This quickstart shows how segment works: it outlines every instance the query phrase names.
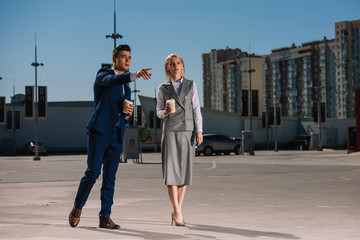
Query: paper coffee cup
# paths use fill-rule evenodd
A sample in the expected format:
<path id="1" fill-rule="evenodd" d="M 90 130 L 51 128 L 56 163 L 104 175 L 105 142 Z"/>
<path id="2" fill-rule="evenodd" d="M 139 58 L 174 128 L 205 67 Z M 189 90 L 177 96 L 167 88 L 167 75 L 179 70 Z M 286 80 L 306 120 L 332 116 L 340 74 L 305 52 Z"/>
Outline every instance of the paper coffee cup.
<path id="1" fill-rule="evenodd" d="M 129 105 L 133 105 L 133 102 L 126 99 L 125 98 L 123 105 L 123 112 L 126 113 L 127 113 L 127 110 Z"/>
<path id="2" fill-rule="evenodd" d="M 166 105 L 169 106 L 170 106 L 170 110 L 172 110 L 169 112 L 174 113 L 176 111 L 175 106 L 175 100 L 174 99 L 170 99 L 166 101 Z"/>

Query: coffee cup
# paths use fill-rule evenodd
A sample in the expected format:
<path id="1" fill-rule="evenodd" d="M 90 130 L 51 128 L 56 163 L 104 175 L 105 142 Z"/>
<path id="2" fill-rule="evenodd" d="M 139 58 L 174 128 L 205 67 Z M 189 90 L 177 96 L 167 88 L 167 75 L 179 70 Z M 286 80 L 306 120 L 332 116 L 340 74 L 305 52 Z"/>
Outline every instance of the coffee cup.
<path id="1" fill-rule="evenodd" d="M 123 113 L 127 113 L 127 108 L 128 110 L 129 105 L 133 105 L 133 102 L 126 99 L 125 98 L 123 105 Z"/>
<path id="2" fill-rule="evenodd" d="M 175 100 L 174 99 L 170 99 L 166 101 L 166 106 L 170 106 L 170 113 L 174 113 L 176 111 L 175 104 Z"/>

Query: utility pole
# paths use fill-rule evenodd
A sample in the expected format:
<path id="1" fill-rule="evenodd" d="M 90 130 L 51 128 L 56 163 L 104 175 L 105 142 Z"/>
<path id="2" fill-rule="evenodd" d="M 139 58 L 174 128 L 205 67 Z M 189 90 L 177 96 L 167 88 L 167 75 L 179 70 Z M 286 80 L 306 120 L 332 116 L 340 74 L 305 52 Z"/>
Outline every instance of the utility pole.
<path id="1" fill-rule="evenodd" d="M 139 90 L 137 90 L 136 87 L 136 82 L 138 81 L 134 81 L 134 90 L 132 91 L 134 94 L 134 120 L 135 124 L 133 125 L 137 125 L 137 119 L 138 115 L 137 110 L 137 93 L 141 91 Z"/>
<path id="2" fill-rule="evenodd" d="M 321 131 L 322 133 L 321 128 L 321 120 L 322 122 L 321 115 L 321 101 L 322 100 L 318 101 L 318 115 L 319 131 L 319 144 L 318 151 L 322 151 L 323 150 L 322 147 L 322 140 Z"/>
<path id="3" fill-rule="evenodd" d="M 276 84 L 274 87 L 273 97 L 274 99 L 273 103 L 274 107 L 274 136 L 275 140 L 274 147 L 274 152 L 278 152 L 278 144 L 277 127 L 277 103 L 276 105 L 277 101 L 277 95 Z"/>
<path id="4" fill-rule="evenodd" d="M 252 86 L 251 75 L 254 71 L 255 73 L 255 69 L 252 69 L 251 66 L 251 55 L 250 53 L 249 60 L 249 69 L 244 71 L 244 72 L 248 72 L 249 74 L 249 93 L 250 109 L 250 115 L 249 119 L 250 123 L 250 131 L 252 131 L 252 117 L 253 113 L 252 98 Z"/>
<path id="5" fill-rule="evenodd" d="M 320 151 L 324 150 L 322 148 L 323 143 L 322 145 L 322 125 L 321 127 L 322 117 L 321 115 L 322 105 L 321 90 L 322 86 L 315 86 L 314 89 L 316 90 L 317 108 L 317 117 L 318 121 L 319 135 L 319 145 L 317 150 Z"/>
<path id="6" fill-rule="evenodd" d="M 114 33 L 105 36 L 106 38 L 110 38 L 109 37 L 114 39 L 114 50 L 116 47 L 116 39 L 119 38 L 121 38 L 119 39 L 123 38 L 123 36 L 117 33 L 116 32 L 116 12 L 115 1 L 117 0 L 114 0 Z"/>
<path id="7" fill-rule="evenodd" d="M 15 104 L 15 81 L 13 78 L 13 91 L 12 104 L 13 110 L 12 115 L 13 113 L 12 118 L 12 126 L 13 130 L 12 128 L 13 134 L 13 154 L 15 157 L 16 153 L 16 137 L 15 139 L 16 135 L 16 121 Z"/>
<path id="8" fill-rule="evenodd" d="M 35 155 L 33 159 L 34 160 L 39 160 L 41 159 L 39 155 L 38 146 L 38 95 L 37 90 L 38 92 L 37 83 L 37 67 L 40 66 L 44 66 L 44 64 L 42 63 L 38 63 L 37 60 L 37 52 L 36 37 L 36 33 L 35 35 L 35 63 L 34 61 L 31 65 L 35 67 Z"/>
<path id="9" fill-rule="evenodd" d="M 265 149 L 269 150 L 269 126 L 268 122 L 269 123 L 268 108 L 268 104 L 266 102 L 266 106 L 265 119 L 266 132 L 266 136 L 267 148 Z"/>
<path id="10" fill-rule="evenodd" d="M 154 124 L 154 138 L 155 148 L 155 152 L 157 152 L 157 133 L 156 129 L 157 131 L 156 120 L 157 114 L 156 110 L 157 102 L 157 95 L 156 86 L 156 82 L 154 82 L 154 120 L 153 118 Z"/>

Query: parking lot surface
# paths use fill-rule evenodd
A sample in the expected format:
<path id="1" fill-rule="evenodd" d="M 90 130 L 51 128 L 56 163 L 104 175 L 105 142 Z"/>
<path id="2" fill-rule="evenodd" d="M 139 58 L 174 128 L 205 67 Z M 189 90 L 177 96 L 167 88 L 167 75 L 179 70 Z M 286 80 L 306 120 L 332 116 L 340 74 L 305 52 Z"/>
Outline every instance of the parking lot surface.
<path id="1" fill-rule="evenodd" d="M 193 186 L 188 187 L 183 207 L 183 213 L 187 223 L 186 227 L 171 226 L 170 215 L 172 210 L 161 175 L 160 153 L 142 153 L 143 164 L 137 164 L 130 161 L 121 164 L 118 170 L 112 217 L 114 222 L 121 225 L 121 230 L 98 229 L 98 215 L 100 206 L 99 193 L 101 178 L 97 181 L 83 210 L 79 227 L 71 228 L 68 224 L 68 215 L 72 207 L 79 182 L 85 170 L 86 155 L 57 155 L 43 156 L 40 161 L 33 161 L 31 157 L 0 157 L 0 239 L 7 239 L 135 239 L 161 240 L 166 239 L 237 239 L 267 240 L 286 239 L 325 240 L 360 240 L 360 153 L 347 154 L 345 150 L 325 150 L 323 151 L 255 151 L 255 155 L 203 156 L 195 157 Z"/>

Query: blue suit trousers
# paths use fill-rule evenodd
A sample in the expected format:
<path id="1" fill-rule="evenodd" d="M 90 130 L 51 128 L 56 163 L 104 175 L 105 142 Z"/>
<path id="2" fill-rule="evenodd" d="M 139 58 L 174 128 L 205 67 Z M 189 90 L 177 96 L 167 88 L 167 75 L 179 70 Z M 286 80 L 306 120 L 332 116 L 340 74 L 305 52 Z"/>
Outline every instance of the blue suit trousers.
<path id="1" fill-rule="evenodd" d="M 113 203 L 114 190 L 115 184 L 116 174 L 120 160 L 122 145 L 121 139 L 119 135 L 120 129 L 114 127 L 111 135 L 103 135 L 95 131 L 88 130 L 87 150 L 88 154 L 86 171 L 80 182 L 74 205 L 77 208 L 82 209 L 86 202 L 93 186 L 101 173 L 101 167 L 103 170 L 103 180 L 101 190 L 101 210 L 98 216 L 110 216 L 111 212 L 111 207 Z"/>

